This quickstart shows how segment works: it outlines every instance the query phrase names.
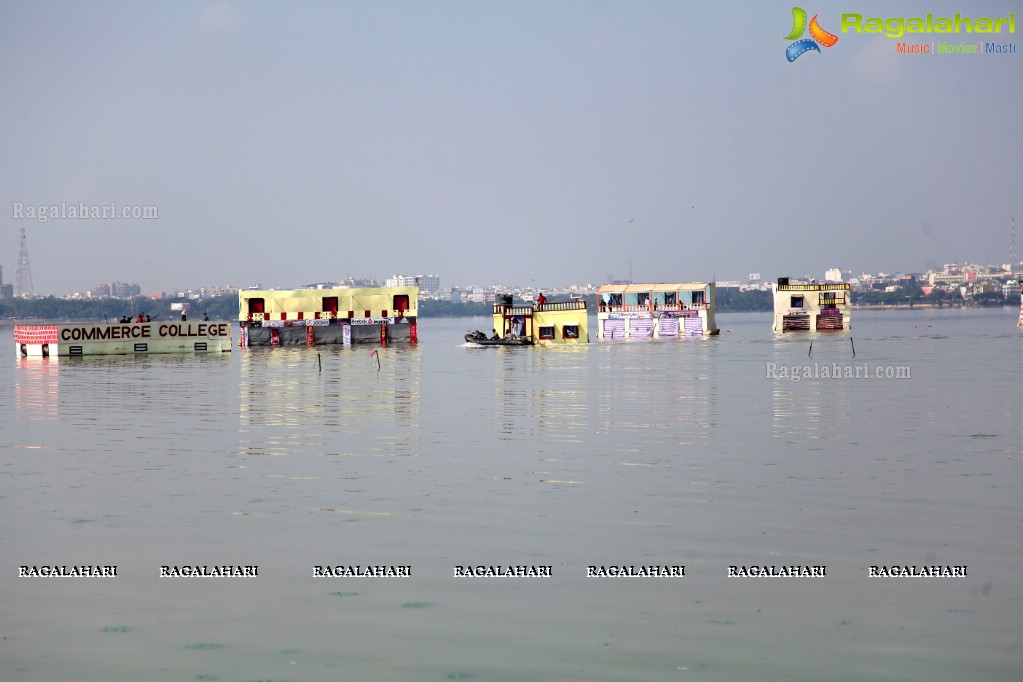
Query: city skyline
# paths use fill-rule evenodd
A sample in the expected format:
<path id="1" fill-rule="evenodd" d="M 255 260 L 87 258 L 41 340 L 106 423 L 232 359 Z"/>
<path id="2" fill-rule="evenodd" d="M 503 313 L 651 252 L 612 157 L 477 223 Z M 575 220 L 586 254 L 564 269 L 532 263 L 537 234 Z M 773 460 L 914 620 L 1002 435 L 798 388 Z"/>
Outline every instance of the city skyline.
<path id="1" fill-rule="evenodd" d="M 55 5 L 18 4 L 4 7 L 0 24 L 0 84 L 11 96 L 0 116 L 0 138 L 11 162 L 0 171 L 0 260 L 13 272 L 18 229 L 28 229 L 35 291 L 43 295 L 85 289 L 111 272 L 153 291 L 211 278 L 224 282 L 294 285 L 356 271 L 377 277 L 417 270 L 425 262 L 450 283 L 602 281 L 608 277 L 651 281 L 737 279 L 750 272 L 805 273 L 835 266 L 856 270 L 922 272 L 951 260 L 1001 264 L 1008 259 L 1011 220 L 1023 212 L 1023 140 L 1015 123 L 1023 101 L 1019 53 L 928 55 L 899 53 L 899 37 L 842 31 L 843 2 L 823 2 L 811 9 L 838 38 L 837 45 L 786 61 L 791 4 L 588 3 L 565 0 L 541 5 L 403 2 L 281 5 L 221 2 Z M 1006 0 L 970 3 L 975 16 L 1004 17 L 1017 7 Z M 885 3 L 888 17 L 919 13 L 918 2 Z M 1015 41 L 1015 35 L 963 35 L 955 39 Z M 963 11 L 945 0 L 933 0 L 934 13 Z"/>
<path id="2" fill-rule="evenodd" d="M 228 283 L 194 285 L 167 290 L 143 289 L 139 283 L 115 280 L 97 283 L 91 288 L 48 295 L 60 298 L 116 298 L 125 299 L 134 297 L 163 298 L 189 297 L 194 295 L 217 296 L 246 289 L 259 288 L 283 290 L 310 288 L 401 286 L 413 286 L 406 280 L 417 279 L 421 276 L 393 274 L 385 279 L 369 278 L 349 278 L 338 281 L 327 280 L 312 284 L 272 286 L 254 285 L 241 287 Z M 936 279 L 967 283 L 980 279 L 1018 281 L 1023 273 L 1023 263 L 1017 263 L 1017 267 L 1010 271 L 1003 269 L 1006 264 L 989 264 L 948 262 L 922 272 L 906 270 L 863 272 L 837 267 L 827 268 L 818 274 L 809 273 L 778 275 L 793 280 L 846 281 L 857 285 L 876 281 L 889 282 L 907 278 L 914 279 L 920 284 Z M 441 283 L 438 288 L 421 289 L 421 296 L 445 298 L 448 293 L 457 290 L 464 294 L 476 290 L 493 292 L 508 291 L 534 292 L 545 291 L 561 292 L 582 291 L 593 291 L 602 284 L 630 282 L 634 280 L 618 279 L 596 282 L 574 282 L 554 283 L 549 286 L 518 282 L 468 283 L 443 284 L 441 278 L 435 275 L 428 275 L 431 284 Z M 767 290 L 776 277 L 766 277 L 759 273 L 749 273 L 745 278 L 730 279 L 718 278 L 713 280 L 720 289 L 737 287 Z M 12 287 L 2 279 L 3 269 L 0 265 L 0 285 Z"/>
<path id="3" fill-rule="evenodd" d="M 411 281 L 423 279 L 427 284 L 423 294 L 459 289 L 465 292 L 472 289 L 539 290 L 563 291 L 594 288 L 600 284 L 594 281 L 565 283 L 548 282 L 537 285 L 534 279 L 527 285 L 523 283 L 479 282 L 462 282 L 440 285 L 441 278 L 436 275 L 390 273 L 387 277 L 342 277 L 337 280 L 322 280 L 316 284 L 288 284 L 266 287 L 272 289 L 321 288 L 328 285 L 347 286 L 412 286 Z M 207 284 L 198 286 L 174 287 L 169 290 L 149 289 L 144 292 L 138 283 L 109 278 L 89 289 L 43 294 L 37 296 L 73 297 L 125 298 L 130 296 L 122 295 L 124 290 L 132 290 L 131 296 L 171 297 L 209 290 L 216 295 L 225 291 L 252 288 L 264 288 L 262 284 L 236 285 L 229 283 Z M 777 276 L 829 280 L 838 280 L 832 273 L 840 273 L 846 280 L 855 282 L 865 277 L 881 277 L 930 274 L 943 270 L 947 275 L 950 268 L 958 272 L 960 261 L 946 259 L 940 266 L 935 263 L 922 272 L 903 268 L 890 271 L 842 268 L 833 266 L 821 268 L 821 277 L 808 272 L 798 275 L 788 273 Z M 997 275 L 1013 279 L 1013 273 L 1023 272 L 1023 262 L 1019 261 L 1016 241 L 1015 218 L 1011 225 L 1007 263 L 981 263 L 962 261 L 962 267 L 972 270 L 980 268 L 988 270 L 1009 269 Z M 704 281 L 714 281 L 720 285 L 731 286 L 737 282 L 766 283 L 776 278 L 769 276 L 764 278 L 758 273 L 748 273 L 747 278 L 712 278 Z M 31 284 L 31 272 L 25 246 L 25 229 L 19 229 L 20 245 L 18 276 L 25 275 Z M 600 283 L 627 281 L 638 281 L 608 274 Z M 4 282 L 2 263 L 0 263 L 0 284 L 12 289 L 14 285 Z M 120 288 L 122 294 L 112 294 Z"/>

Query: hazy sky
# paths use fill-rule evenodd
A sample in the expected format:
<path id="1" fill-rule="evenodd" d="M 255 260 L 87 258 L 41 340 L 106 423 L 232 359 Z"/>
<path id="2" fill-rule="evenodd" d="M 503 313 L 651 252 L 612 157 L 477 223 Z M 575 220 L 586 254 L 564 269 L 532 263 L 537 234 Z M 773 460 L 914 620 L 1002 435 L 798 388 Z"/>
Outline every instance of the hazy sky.
<path id="1" fill-rule="evenodd" d="M 628 277 L 649 281 L 815 274 L 835 266 L 856 271 L 918 271 L 950 261 L 1007 262 L 1011 218 L 1015 215 L 1023 243 L 1023 55 L 898 55 L 894 38 L 839 32 L 842 12 L 885 17 L 955 14 L 1023 19 L 1020 1 L 824 2 L 802 5 L 840 39 L 836 46 L 786 62 L 792 3 L 583 0 L 343 2 L 4 2 L 0 7 L 0 262 L 6 282 L 15 280 L 19 227 L 26 227 L 35 292 L 62 294 L 114 280 L 138 282 L 146 292 L 224 283 L 286 287 L 344 277 L 437 274 L 444 286 L 504 282 L 546 287 Z M 157 220 L 16 220 L 13 206 L 62 204 L 156 205 Z M 979 34 L 951 35 L 945 39 L 977 43 Z M 942 35 L 908 36 L 929 43 Z M 1017 43 L 1016 33 L 993 38 Z"/>

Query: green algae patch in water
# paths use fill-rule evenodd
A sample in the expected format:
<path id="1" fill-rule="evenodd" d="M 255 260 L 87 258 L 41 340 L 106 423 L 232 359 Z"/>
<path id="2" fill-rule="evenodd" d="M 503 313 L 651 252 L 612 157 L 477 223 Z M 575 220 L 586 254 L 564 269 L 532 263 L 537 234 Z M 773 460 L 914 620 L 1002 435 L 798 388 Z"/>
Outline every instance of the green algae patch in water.
<path id="1" fill-rule="evenodd" d="M 118 626 L 110 626 L 102 628 L 101 631 L 107 633 L 120 633 L 127 632 L 131 629 L 128 626 L 120 625 Z"/>
<path id="2" fill-rule="evenodd" d="M 447 679 L 454 680 L 459 680 L 468 679 L 472 674 L 465 672 L 452 672 L 447 674 Z"/>
<path id="3" fill-rule="evenodd" d="M 209 650 L 220 649 L 224 647 L 224 645 L 219 643 L 204 642 L 194 643 L 186 644 L 185 649 L 202 650 Z"/>
<path id="4" fill-rule="evenodd" d="M 336 591 L 329 593 L 329 596 L 345 597 L 352 596 L 356 596 L 361 593 L 354 591 Z"/>
<path id="5" fill-rule="evenodd" d="M 426 608 L 432 606 L 432 604 L 428 602 L 421 602 L 415 601 L 413 602 L 407 602 L 401 605 L 401 608 L 411 609 L 415 609 Z"/>

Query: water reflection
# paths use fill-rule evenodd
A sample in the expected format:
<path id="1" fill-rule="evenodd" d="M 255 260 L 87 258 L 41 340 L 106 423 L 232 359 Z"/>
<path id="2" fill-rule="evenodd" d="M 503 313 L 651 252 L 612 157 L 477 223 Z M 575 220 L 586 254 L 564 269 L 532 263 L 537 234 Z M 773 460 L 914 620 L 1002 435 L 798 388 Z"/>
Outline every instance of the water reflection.
<path id="1" fill-rule="evenodd" d="M 596 386 L 597 404 L 594 428 L 597 434 L 624 451 L 645 451 L 648 446 L 673 446 L 668 452 L 675 452 L 674 447 L 708 443 L 716 437 L 718 390 L 718 353 L 720 345 L 715 339 L 693 339 L 682 341 L 620 342 L 602 343 L 598 349 L 597 372 L 591 383 Z"/>
<path id="2" fill-rule="evenodd" d="M 528 437 L 566 443 L 585 443 L 596 435 L 604 445 L 610 444 L 618 452 L 634 452 L 668 445 L 673 447 L 705 443 L 713 438 L 717 419 L 717 344 L 712 340 L 694 340 L 678 342 L 629 342 L 528 349 L 505 349 L 495 354 L 495 428 L 506 441 Z"/>
<path id="3" fill-rule="evenodd" d="M 0 576 L 8 610 L 35 631 L 14 653 L 26 679 L 148 679 L 154 660 L 179 680 L 201 677 L 334 679 L 345 664 L 348 678 L 642 679 L 836 679 L 865 659 L 909 679 L 1018 679 L 1019 565 L 1019 526 L 1018 466 L 1023 432 L 1017 379 L 1023 371 L 1018 334 L 998 336 L 1006 320 L 971 314 L 926 343 L 887 340 L 919 320 L 895 315 L 878 319 L 875 340 L 857 338 L 858 361 L 913 363 L 912 382 L 776 382 L 763 379 L 765 362 L 804 363 L 808 344 L 775 344 L 766 316 L 750 317 L 746 332 L 716 341 L 591 344 L 581 351 L 459 349 L 464 321 L 431 321 L 431 347 L 383 349 L 379 372 L 369 347 L 351 350 L 263 349 L 216 358 L 95 360 L 0 367 L 16 390 L 0 391 L 3 493 L 5 555 L 17 562 L 118 563 L 125 567 L 116 583 L 25 583 L 11 569 Z M 158 562 L 262 563 L 258 585 L 167 582 L 154 576 Z M 792 563 L 796 557 L 830 565 L 826 583 L 735 582 L 723 575 L 726 563 Z M 868 582 L 865 564 L 970 563 L 971 583 Z M 415 565 L 414 581 L 329 584 L 309 578 L 309 565 L 319 562 Z M 556 582 L 452 581 L 453 562 L 555 563 Z M 690 563 L 684 582 L 584 579 L 588 563 L 675 563 Z M 91 676 L 82 674 L 82 657 L 53 641 L 80 641 L 97 652 Z M 199 640 L 230 644 L 204 653 L 186 648 Z M 395 656 L 396 641 L 424 644 L 410 655 Z M 216 670 L 196 666 L 196 654 L 217 656 Z M 431 457 L 367 457 L 421 449 Z M 515 651 L 526 645 L 537 652 L 525 665 Z M 815 345 L 814 357 L 831 363 L 830 349 Z M 338 631 L 354 655 L 339 656 Z M 125 624 L 130 633 L 104 633 L 100 628 Z"/>
<path id="4" fill-rule="evenodd" d="M 348 456 L 352 455 L 419 456 L 420 372 L 420 349 L 406 346 L 357 346 L 351 349 L 326 347 L 322 349 L 290 348 L 253 348 L 240 351 L 239 412 L 241 454 L 257 456 L 279 456 L 307 452 L 320 455 Z"/>
<path id="5" fill-rule="evenodd" d="M 179 415 L 191 419 L 211 414 L 222 414 L 225 407 L 219 390 L 208 390 L 201 384 L 184 388 L 181 377 L 206 363 L 223 369 L 229 361 L 229 355 L 219 353 L 207 355 L 120 355 L 66 358 L 20 358 L 15 375 L 16 403 L 20 416 L 25 419 L 52 419 L 58 417 L 67 425 L 92 425 L 100 414 L 114 428 L 144 428 L 155 421 L 153 415 Z"/>
<path id="6" fill-rule="evenodd" d="M 20 418 L 24 420 L 50 420 L 57 419 L 59 415 L 59 364 L 56 359 L 37 357 L 22 357 L 17 360 L 18 370 L 15 374 L 15 407 Z"/>
<path id="7" fill-rule="evenodd" d="M 775 437 L 793 441 L 833 438 L 845 432 L 850 416 L 852 385 L 855 379 L 829 378 L 837 373 L 844 373 L 847 367 L 859 364 L 853 359 L 850 345 L 846 337 L 825 338 L 815 335 L 814 339 L 779 336 L 774 342 L 770 364 L 765 367 L 765 378 L 770 371 L 775 378 L 767 380 L 772 381 L 773 431 Z"/>
<path id="8" fill-rule="evenodd" d="M 555 442 L 583 442 L 589 425 L 588 414 L 587 388 L 591 347 L 582 345 L 532 348 L 496 348 L 494 355 L 495 372 L 494 389 L 494 425 L 502 440 L 517 440 L 524 437 L 541 438 Z"/>

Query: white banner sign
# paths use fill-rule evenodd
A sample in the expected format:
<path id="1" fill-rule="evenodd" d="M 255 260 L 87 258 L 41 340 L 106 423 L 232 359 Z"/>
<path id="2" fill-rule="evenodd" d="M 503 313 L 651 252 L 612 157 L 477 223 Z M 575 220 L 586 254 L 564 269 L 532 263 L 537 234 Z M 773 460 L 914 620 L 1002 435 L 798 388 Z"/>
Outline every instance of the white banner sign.
<path id="1" fill-rule="evenodd" d="M 354 318 L 350 321 L 352 325 L 365 325 L 385 323 L 393 323 L 393 318 L 387 318 L 371 317 L 369 318 Z"/>
<path id="2" fill-rule="evenodd" d="M 261 323 L 263 327 L 276 327 L 299 326 L 329 326 L 330 321 L 327 319 L 303 319 L 301 320 L 265 320 Z"/>

